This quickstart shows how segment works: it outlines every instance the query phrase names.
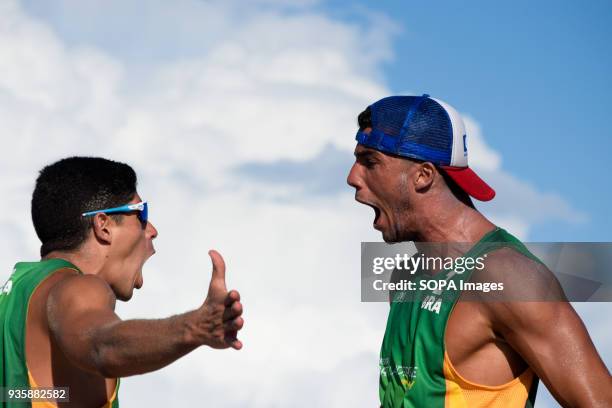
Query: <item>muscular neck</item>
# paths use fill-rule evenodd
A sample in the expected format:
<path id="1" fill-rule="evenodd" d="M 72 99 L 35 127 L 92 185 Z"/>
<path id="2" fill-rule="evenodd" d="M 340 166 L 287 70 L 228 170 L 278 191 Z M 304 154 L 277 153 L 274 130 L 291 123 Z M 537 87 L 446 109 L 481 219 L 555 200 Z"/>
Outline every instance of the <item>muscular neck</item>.
<path id="1" fill-rule="evenodd" d="M 75 251 L 53 251 L 44 256 L 41 260 L 54 259 L 63 259 L 73 264 L 81 271 L 86 274 L 97 274 L 104 268 L 104 254 L 101 253 L 92 248 L 91 249 L 86 242 L 82 247 Z"/>
<path id="2" fill-rule="evenodd" d="M 421 207 L 420 216 L 418 217 L 419 225 L 417 235 L 422 242 L 458 242 L 471 243 L 479 241 L 484 235 L 494 229 L 495 225 L 485 218 L 482 214 L 453 197 L 442 197 L 432 202 L 431 201 Z"/>

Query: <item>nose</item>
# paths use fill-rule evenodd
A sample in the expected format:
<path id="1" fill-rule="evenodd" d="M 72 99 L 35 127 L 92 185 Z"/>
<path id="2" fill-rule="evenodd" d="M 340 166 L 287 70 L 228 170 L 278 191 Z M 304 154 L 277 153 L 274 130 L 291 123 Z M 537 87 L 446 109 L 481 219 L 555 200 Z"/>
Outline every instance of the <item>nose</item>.
<path id="1" fill-rule="evenodd" d="M 347 184 L 353 187 L 357 190 L 361 189 L 359 185 L 358 166 L 356 161 L 351 168 L 348 175 L 347 180 Z"/>
<path id="2" fill-rule="evenodd" d="M 158 232 L 154 225 L 150 222 L 148 222 L 147 225 L 146 232 L 147 230 L 147 235 L 149 235 L 151 239 L 155 239 L 158 235 Z"/>

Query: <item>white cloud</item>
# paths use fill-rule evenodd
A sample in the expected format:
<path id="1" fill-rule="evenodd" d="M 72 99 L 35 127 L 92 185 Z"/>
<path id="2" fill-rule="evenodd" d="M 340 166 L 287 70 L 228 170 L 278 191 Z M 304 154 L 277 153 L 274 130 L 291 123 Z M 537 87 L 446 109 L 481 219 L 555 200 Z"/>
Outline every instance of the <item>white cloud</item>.
<path id="1" fill-rule="evenodd" d="M 482 178 L 496 190 L 496 197 L 492 202 L 481 203 L 477 202 L 478 209 L 498 225 L 504 226 L 507 230 L 523 240 L 528 239 L 530 229 L 534 224 L 551 221 L 576 224 L 589 220 L 586 214 L 572 207 L 569 203 L 556 193 L 540 191 L 528 182 L 517 178 L 502 168 L 502 158 L 500 154 L 489 146 L 483 136 L 480 124 L 469 115 L 463 114 L 468 136 L 469 162 Z"/>
<path id="2" fill-rule="evenodd" d="M 0 63 L 12 75 L 2 86 L 1 112 L 10 119 L 0 124 L 2 150 L 14 153 L 2 166 L 12 178 L 5 182 L 12 201 L 1 203 L 2 232 L 20 238 L 2 253 L 8 259 L 34 259 L 38 253 L 27 210 L 31 188 L 39 167 L 68 154 L 91 154 L 107 156 L 134 164 L 141 175 L 141 191 L 151 203 L 152 218 L 160 231 L 157 254 L 145 269 L 145 289 L 128 304 L 118 308 L 122 316 L 164 316 L 197 307 L 204 299 L 210 268 L 205 249 L 218 247 L 227 258 L 229 284 L 241 290 L 246 307 L 245 349 L 241 352 L 201 350 L 158 373 L 124 380 L 121 398 L 129 406 L 157 402 L 165 397 L 175 405 L 190 405 L 194 398 L 188 387 L 207 389 L 206 399 L 212 406 L 243 406 L 248 399 L 255 406 L 270 406 L 279 399 L 278 388 L 286 389 L 278 406 L 284 405 L 297 391 L 317 389 L 320 382 L 308 382 L 308 373 L 317 373 L 333 382 L 339 365 L 365 364 L 370 391 L 358 400 L 376 402 L 377 353 L 387 305 L 359 305 L 359 241 L 346 241 L 346 236 L 377 238 L 366 223 L 353 223 L 351 218 L 371 217 L 371 211 L 354 205 L 348 195 L 341 200 L 330 199 L 326 202 L 279 204 L 253 199 L 256 193 L 248 188 L 228 189 L 228 171 L 241 161 L 283 157 L 304 158 L 330 141 L 351 146 L 355 112 L 373 98 L 386 93 L 384 86 L 369 79 L 362 65 L 351 63 L 359 48 L 360 34 L 355 28 L 311 13 L 286 18 L 271 11 L 249 17 L 228 39 L 215 43 L 198 57 L 161 63 L 132 84 L 130 67 L 123 59 L 99 48 L 66 45 L 51 29 L 24 14 L 16 4 L 6 5 L 3 16 L 13 27 L 4 31 Z M 328 384 L 319 399 L 344 407 L 338 387 Z M 161 388 L 151 389 L 158 382 L 174 393 L 169 398 Z M 353 379 L 343 377 L 337 385 L 347 388 Z M 18 52 L 22 42 L 29 44 L 30 52 Z M 236 392 L 237 372 L 240 386 Z"/>
<path id="3" fill-rule="evenodd" d="M 156 254 L 145 268 L 145 286 L 130 303 L 118 306 L 123 317 L 160 317 L 197 307 L 203 300 L 210 272 L 207 248 L 218 248 L 228 262 L 228 284 L 242 291 L 245 307 L 244 351 L 199 350 L 158 372 L 125 380 L 120 396 L 127 406 L 192 405 L 198 391 L 210 406 L 284 407 L 299 394 L 301 406 L 375 406 L 377 397 L 377 354 L 386 319 L 387 304 L 360 304 L 359 242 L 381 239 L 371 228 L 372 210 L 354 203 L 350 193 L 307 200 L 275 201 L 266 197 L 283 195 L 287 186 L 236 183 L 230 170 L 245 162 L 285 159 L 304 160 L 313 157 L 329 143 L 347 151 L 354 146 L 355 116 L 365 105 L 389 92 L 377 73 L 381 62 L 390 58 L 390 32 L 339 22 L 316 11 L 308 0 L 290 4 L 284 0 L 269 0 L 263 9 L 232 2 L 173 1 L 148 3 L 146 16 L 136 5 L 115 1 L 106 3 L 63 1 L 57 7 L 67 16 L 60 31 L 69 37 L 71 24 L 84 31 L 87 41 L 59 36 L 49 25 L 26 14 L 16 1 L 3 1 L 0 6 L 0 147 L 6 153 L 0 165 L 0 187 L 5 198 L 0 204 L 0 231 L 6 243 L 0 253 L 5 270 L 10 272 L 10 260 L 37 258 L 38 246 L 29 219 L 29 200 L 37 169 L 52 161 L 71 154 L 101 155 L 134 164 L 140 176 L 140 191 L 151 203 L 151 218 L 160 231 Z M 527 188 L 523 182 L 503 176 L 500 156 L 487 146 L 473 121 L 468 125 L 477 130 L 471 148 L 478 166 L 499 176 L 511 188 Z M 505 209 L 497 215 L 526 237 L 531 219 Z M 563 218 L 570 211 L 559 197 L 550 199 Z M 377 53 L 362 57 L 363 44 L 378 43 Z M 149 50 L 145 65 L 138 65 L 139 49 Z M 542 198 L 534 188 L 533 199 Z"/>
<path id="4" fill-rule="evenodd" d="M 462 114 L 468 138 L 469 160 L 469 165 L 477 170 L 480 169 L 491 171 L 499 171 L 501 168 L 501 155 L 485 143 L 480 124 L 468 114 Z"/>

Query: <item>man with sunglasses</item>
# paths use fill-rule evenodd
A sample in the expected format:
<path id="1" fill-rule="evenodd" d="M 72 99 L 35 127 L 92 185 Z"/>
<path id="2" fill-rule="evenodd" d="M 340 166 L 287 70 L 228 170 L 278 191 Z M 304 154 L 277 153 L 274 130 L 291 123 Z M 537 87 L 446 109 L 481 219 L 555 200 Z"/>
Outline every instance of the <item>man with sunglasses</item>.
<path id="1" fill-rule="evenodd" d="M 463 121 L 454 108 L 442 101 L 424 96 L 392 96 L 375 102 L 359 115 L 355 161 L 346 180 L 356 190 L 355 199 L 375 210 L 374 226 L 388 243 L 412 241 L 441 258 L 483 260 L 484 268 L 480 273 L 472 267 L 410 273 L 404 276 L 417 289 L 392 293 L 390 309 L 380 354 L 379 398 L 382 407 L 417 407 L 440 408 L 465 407 L 532 407 L 540 378 L 563 406 L 582 407 L 612 407 L 612 378 L 595 349 L 581 320 L 567 301 L 550 271 L 517 239 L 491 222 L 475 209 L 470 196 L 484 202 L 493 199 L 496 192 L 468 167 L 466 136 Z M 472 295 L 460 290 L 451 290 L 450 282 L 458 289 L 466 282 L 472 284 L 502 283 L 503 295 L 492 292 Z M 397 269 L 391 279 L 395 281 L 400 273 Z"/>
<path id="2" fill-rule="evenodd" d="M 220 349 L 243 347 L 237 335 L 243 324 L 239 292 L 233 290 L 228 292 L 225 285 L 225 266 L 221 255 L 212 249 L 209 253 L 214 267 L 207 297 L 199 308 L 170 318 L 151 320 L 121 320 L 114 312 L 116 300 L 128 301 L 143 284 L 142 269 L 144 263 L 155 251 L 152 244 L 158 232 L 148 220 L 148 205 L 136 192 L 136 175 L 129 165 L 100 158 L 71 157 L 47 166 L 40 172 L 32 197 L 32 218 L 36 232 L 42 243 L 40 262 L 19 262 L 0 292 L 0 386 L 4 394 L 0 400 L 1 407 L 31 406 L 20 390 L 35 389 L 47 391 L 31 401 L 32 407 L 53 407 L 69 398 L 63 406 L 86 407 L 118 407 L 119 378 L 153 371 L 163 367 L 202 345 Z"/>

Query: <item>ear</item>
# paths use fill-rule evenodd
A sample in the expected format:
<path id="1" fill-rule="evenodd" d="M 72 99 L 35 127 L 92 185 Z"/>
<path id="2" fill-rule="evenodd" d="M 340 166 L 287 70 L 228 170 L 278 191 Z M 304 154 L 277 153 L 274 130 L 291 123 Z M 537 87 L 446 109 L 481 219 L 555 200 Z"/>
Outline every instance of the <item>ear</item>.
<path id="1" fill-rule="evenodd" d="M 112 219 L 106 214 L 102 213 L 94 214 L 93 221 L 93 226 L 92 228 L 95 239 L 105 244 L 110 244 L 112 241 L 112 230 L 111 226 L 115 224 Z"/>
<path id="2" fill-rule="evenodd" d="M 415 191 L 422 192 L 428 190 L 433 184 L 436 173 L 435 167 L 432 163 L 428 162 L 420 163 L 416 166 L 417 168 L 414 176 L 415 184 Z"/>

